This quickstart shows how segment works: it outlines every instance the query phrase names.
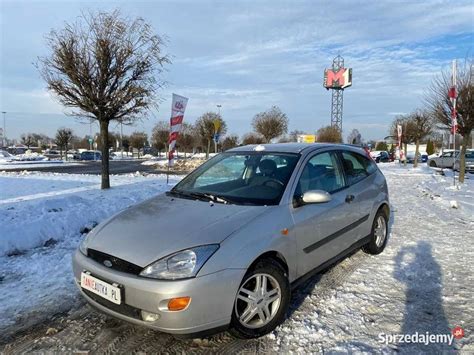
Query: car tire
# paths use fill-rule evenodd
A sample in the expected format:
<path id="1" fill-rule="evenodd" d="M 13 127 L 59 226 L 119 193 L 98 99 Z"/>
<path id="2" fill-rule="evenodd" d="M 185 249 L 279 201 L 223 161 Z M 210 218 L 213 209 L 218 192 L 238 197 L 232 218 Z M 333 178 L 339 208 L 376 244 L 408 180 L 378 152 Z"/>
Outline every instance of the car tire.
<path id="1" fill-rule="evenodd" d="M 377 213 L 374 219 L 372 226 L 370 237 L 370 241 L 362 248 L 364 252 L 372 255 L 376 255 L 381 253 L 384 249 L 387 243 L 388 239 L 388 218 L 385 213 L 381 208 Z"/>
<path id="2" fill-rule="evenodd" d="M 280 263 L 272 259 L 263 259 L 247 272 L 242 281 L 237 292 L 233 307 L 230 332 L 236 337 L 244 339 L 256 338 L 267 334 L 275 329 L 278 325 L 284 321 L 289 306 L 291 294 L 290 286 L 287 274 Z M 265 285 L 266 289 L 264 292 L 260 286 Z M 252 294 L 248 293 L 251 289 Z"/>
<path id="3" fill-rule="evenodd" d="M 437 166 L 436 162 L 434 161 L 430 161 L 429 164 L 430 167 L 436 168 Z"/>

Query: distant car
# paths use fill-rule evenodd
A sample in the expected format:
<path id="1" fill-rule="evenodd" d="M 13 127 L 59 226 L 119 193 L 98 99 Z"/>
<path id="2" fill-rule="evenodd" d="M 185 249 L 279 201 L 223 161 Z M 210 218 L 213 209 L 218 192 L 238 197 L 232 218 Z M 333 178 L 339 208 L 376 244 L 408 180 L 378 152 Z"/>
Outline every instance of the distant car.
<path id="1" fill-rule="evenodd" d="M 428 154 L 424 152 L 425 153 L 418 153 L 418 162 L 427 162 L 428 158 Z M 407 163 L 414 163 L 415 159 L 415 152 L 408 152 L 407 155 Z"/>
<path id="2" fill-rule="evenodd" d="M 0 150 L 0 160 L 4 161 L 8 161 L 13 159 L 14 157 L 14 156 L 10 154 L 10 153 L 5 150 Z"/>
<path id="3" fill-rule="evenodd" d="M 96 151 L 85 151 L 80 154 L 80 160 L 101 160 L 102 156 L 100 152 Z"/>
<path id="4" fill-rule="evenodd" d="M 386 151 L 374 151 L 369 153 L 372 158 L 376 163 L 385 162 L 390 162 L 390 156 L 388 152 Z"/>
<path id="5" fill-rule="evenodd" d="M 446 151 L 441 154 L 440 156 L 431 158 L 427 160 L 427 165 L 431 167 L 446 168 L 453 168 L 454 162 L 459 153 L 459 151 L 455 151 L 451 150 L 450 151 Z"/>
<path id="6" fill-rule="evenodd" d="M 474 150 L 468 150 L 465 155 L 465 171 L 467 171 L 471 173 L 474 173 Z M 460 167 L 460 159 L 457 158 L 455 163 L 454 168 L 455 171 L 459 171 Z"/>

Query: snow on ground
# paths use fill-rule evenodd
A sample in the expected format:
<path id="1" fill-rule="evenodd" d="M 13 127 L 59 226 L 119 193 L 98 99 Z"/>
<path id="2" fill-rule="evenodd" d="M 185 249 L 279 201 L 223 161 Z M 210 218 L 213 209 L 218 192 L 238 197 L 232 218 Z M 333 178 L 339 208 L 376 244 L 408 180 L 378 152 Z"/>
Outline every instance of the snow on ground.
<path id="1" fill-rule="evenodd" d="M 137 174 L 111 176 L 111 190 L 100 190 L 100 176 L 88 175 L 73 175 L 49 173 L 8 173 L 2 172 L 0 178 L 0 329 L 17 321 L 22 317 L 31 316 L 31 312 L 55 313 L 70 306 L 76 294 L 73 283 L 71 264 L 71 254 L 78 246 L 83 228 L 90 228 L 116 212 L 145 199 L 169 189 L 177 180 L 171 176 L 170 184 L 166 186 L 166 177 L 162 175 L 152 175 L 144 176 Z"/>
<path id="2" fill-rule="evenodd" d="M 474 352 L 474 311 L 471 303 L 474 298 L 474 276 L 471 271 L 474 258 L 473 236 L 474 224 L 474 175 L 470 175 L 464 186 L 459 190 L 452 189 L 452 177 L 437 175 L 424 165 L 416 169 L 394 163 L 379 165 L 387 178 L 392 206 L 392 228 L 388 246 L 382 254 L 370 257 L 343 284 L 335 287 L 322 300 L 310 293 L 301 308 L 295 311 L 290 319 L 269 336 L 275 340 L 273 350 L 280 352 L 298 351 L 369 352 L 437 353 L 457 348 L 467 352 Z M 466 336 L 451 346 L 444 344 L 397 344 L 381 342 L 390 335 L 419 333 L 450 334 L 454 326 L 460 326 L 466 331 Z M 458 201 L 459 209 L 452 208 L 450 204 L 452 200 Z"/>
<path id="3" fill-rule="evenodd" d="M 368 256 L 360 252 L 333 268 L 339 282 L 331 283 L 331 277 L 316 278 L 296 292 L 289 318 L 271 334 L 259 340 L 269 345 L 267 350 L 280 353 L 336 352 L 433 353 L 458 349 L 465 353 L 474 352 L 474 312 L 472 306 L 474 295 L 474 278 L 471 265 L 474 255 L 472 241 L 474 226 L 474 175 L 469 175 L 465 184 L 458 189 L 452 187 L 452 175 L 446 171 L 444 176 L 424 165 L 416 169 L 391 163 L 379 165 L 388 180 L 391 199 L 391 236 L 386 250 L 378 256 Z M 11 201 L 0 205 L 0 223 L 14 228 L 21 237 L 21 224 L 36 223 L 38 227 L 54 226 L 52 230 L 61 232 L 57 243 L 51 242 L 43 246 L 28 250 L 22 255 L 0 257 L 0 327 L 39 314 L 46 315 L 68 309 L 77 297 L 71 278 L 71 254 L 80 241 L 79 227 L 99 221 L 115 211 L 168 188 L 164 183 L 164 177 L 121 176 L 113 178 L 112 183 L 115 187 L 109 191 L 98 190 L 98 177 L 74 175 L 36 174 L 25 176 L 0 173 L 0 188 L 8 193 L 4 200 Z M 450 334 L 453 327 L 459 325 L 465 330 L 465 337 L 451 344 L 398 344 L 389 342 L 391 336 L 405 334 Z M 173 340 L 165 336 L 153 335 L 171 345 Z M 13 193 L 3 186 L 11 186 L 17 192 Z M 40 235 L 38 228 L 38 239 L 42 242 L 46 239 Z M 224 335 L 213 338 L 219 341 Z M 44 197 L 49 191 L 54 195 Z"/>

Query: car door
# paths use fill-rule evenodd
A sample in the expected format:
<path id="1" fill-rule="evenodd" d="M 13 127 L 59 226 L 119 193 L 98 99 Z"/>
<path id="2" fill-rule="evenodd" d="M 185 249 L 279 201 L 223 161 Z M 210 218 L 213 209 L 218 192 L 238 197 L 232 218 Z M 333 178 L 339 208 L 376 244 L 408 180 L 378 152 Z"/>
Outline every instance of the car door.
<path id="1" fill-rule="evenodd" d="M 438 167 L 443 168 L 445 168 L 452 167 L 454 162 L 453 154 L 455 154 L 452 152 L 446 152 L 448 153 L 443 153 L 439 159 L 439 162 Z"/>
<path id="2" fill-rule="evenodd" d="M 293 234 L 296 239 L 297 251 L 297 271 L 299 276 L 303 275 L 328 260 L 336 256 L 348 247 L 348 243 L 341 236 L 344 232 L 344 226 L 353 223 L 356 217 L 353 212 L 350 203 L 346 202 L 346 195 L 344 177 L 336 151 L 325 151 L 314 155 L 307 158 L 300 171 L 293 188 L 294 204 L 290 205 L 291 213 L 294 223 Z M 312 190 L 323 190 L 331 194 L 331 201 L 317 204 L 299 204 L 298 201 L 303 193 Z"/>
<path id="3" fill-rule="evenodd" d="M 374 173 L 377 169 L 372 161 L 368 159 L 364 156 L 355 152 L 349 151 L 340 151 L 340 157 L 344 170 L 345 180 L 347 188 L 346 191 L 353 216 L 353 223 L 347 226 L 347 232 L 344 238 L 350 245 L 354 244 L 359 240 L 367 236 L 370 232 L 372 222 L 369 218 L 372 210 L 373 201 L 378 197 L 381 188 L 375 181 L 376 177 Z"/>

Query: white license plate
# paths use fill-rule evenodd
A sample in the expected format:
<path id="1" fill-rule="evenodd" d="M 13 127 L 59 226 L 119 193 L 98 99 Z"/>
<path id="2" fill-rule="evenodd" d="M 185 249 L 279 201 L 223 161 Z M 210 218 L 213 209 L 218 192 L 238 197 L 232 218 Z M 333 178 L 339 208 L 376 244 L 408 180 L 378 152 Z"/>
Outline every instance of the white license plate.
<path id="1" fill-rule="evenodd" d="M 82 271 L 81 276 L 81 287 L 102 297 L 116 304 L 121 304 L 121 295 L 120 288 L 103 281 L 92 276 Z"/>

